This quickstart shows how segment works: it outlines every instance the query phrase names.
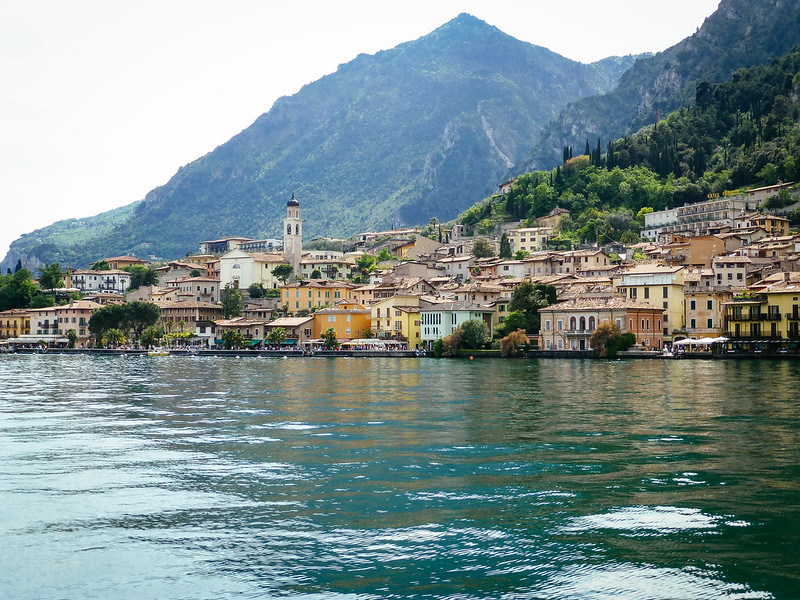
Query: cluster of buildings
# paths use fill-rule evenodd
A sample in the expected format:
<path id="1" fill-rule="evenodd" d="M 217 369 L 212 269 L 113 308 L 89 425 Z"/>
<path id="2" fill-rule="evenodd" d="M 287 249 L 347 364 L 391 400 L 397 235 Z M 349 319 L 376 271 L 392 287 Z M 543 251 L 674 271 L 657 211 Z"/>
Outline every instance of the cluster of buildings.
<path id="1" fill-rule="evenodd" d="M 456 226 L 443 244 L 420 235 L 416 229 L 359 234 L 355 252 L 303 250 L 299 202 L 292 196 L 287 205 L 283 240 L 220 239 L 201 243 L 200 253 L 157 267 L 159 284 L 130 291 L 130 273 L 123 268 L 144 262 L 134 257 L 109 257 L 110 271 L 77 270 L 67 273 L 66 288 L 80 291 L 82 298 L 61 306 L 0 312 L 0 341 L 64 343 L 68 329 L 74 329 L 80 346 L 91 344 L 88 323 L 92 311 L 106 303 L 139 300 L 158 304 L 165 331 L 193 333 L 193 344 L 217 346 L 227 330 L 236 330 L 251 346 L 269 346 L 270 332 L 281 327 L 287 336 L 284 345 L 299 346 L 315 343 L 331 328 L 340 340 L 355 343 L 367 339 L 390 340 L 411 348 L 427 348 L 469 319 L 481 319 L 492 333 L 505 321 L 515 288 L 524 280 L 554 286 L 560 301 L 540 310 L 541 330 L 527 334 L 543 350 L 590 350 L 592 334 L 602 322 L 612 322 L 623 333 L 632 332 L 640 346 L 659 350 L 683 338 L 728 338 L 732 343 L 789 347 L 800 340 L 800 236 L 790 233 L 787 219 L 738 209 L 729 224 L 702 218 L 703 229 L 671 231 L 655 212 L 652 223 L 662 223 L 656 235 L 643 235 L 645 241 L 615 255 L 598 248 L 558 251 L 542 249 L 567 211 L 557 209 L 530 228 L 505 229 L 514 251 L 525 250 L 524 259 L 477 258 L 471 254 L 472 241 Z M 223 319 L 220 293 L 228 286 L 240 289 L 246 301 L 241 316 Z M 717 203 L 743 201 L 734 197 L 679 209 L 686 214 L 723 214 Z M 385 249 L 395 258 L 371 272 L 361 269 L 363 254 L 377 254 Z M 269 291 L 266 297 L 251 297 L 246 290 L 254 283 Z M 278 277 L 273 273 L 278 265 L 292 266 L 292 277 Z"/>

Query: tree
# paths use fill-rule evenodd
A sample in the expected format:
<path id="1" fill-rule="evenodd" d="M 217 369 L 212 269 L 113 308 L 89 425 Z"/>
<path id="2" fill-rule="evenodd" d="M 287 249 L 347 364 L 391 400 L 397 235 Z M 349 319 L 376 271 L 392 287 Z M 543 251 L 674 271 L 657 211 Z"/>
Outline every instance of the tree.
<path id="1" fill-rule="evenodd" d="M 29 308 L 43 308 L 48 307 L 55 306 L 56 303 L 55 296 L 41 293 L 37 293 L 31 300 L 29 304 Z"/>
<path id="2" fill-rule="evenodd" d="M 31 274 L 27 269 L 21 268 L 12 275 L 8 275 L 0 276 L 0 311 L 18 308 L 28 308 L 36 292 L 36 286 L 32 279 Z"/>
<path id="3" fill-rule="evenodd" d="M 112 329 L 116 329 L 121 330 L 127 326 L 128 316 L 126 313 L 126 308 L 121 304 L 108 304 L 93 311 L 88 323 L 88 329 L 95 337 L 98 345 L 102 345 L 105 333 Z"/>
<path id="4" fill-rule="evenodd" d="M 589 341 L 592 348 L 597 356 L 602 358 L 611 356 L 614 351 L 612 341 L 619 333 L 617 326 L 611 322 L 606 321 L 599 324 L 595 330 L 591 335 Z"/>
<path id="5" fill-rule="evenodd" d="M 104 333 L 102 337 L 102 341 L 105 346 L 117 346 L 126 344 L 126 338 L 124 334 L 121 330 L 114 328 L 108 330 Z"/>
<path id="6" fill-rule="evenodd" d="M 264 297 L 266 293 L 266 289 L 262 283 L 257 282 L 250 285 L 247 289 L 248 293 L 251 298 L 256 299 Z"/>
<path id="7" fill-rule="evenodd" d="M 503 259 L 512 259 L 512 251 L 510 241 L 508 235 L 505 233 L 503 233 L 500 240 L 499 257 Z"/>
<path id="8" fill-rule="evenodd" d="M 50 291 L 64 286 L 63 273 L 59 263 L 51 263 L 40 269 L 39 286 L 42 289 Z"/>
<path id="9" fill-rule="evenodd" d="M 485 344 L 489 337 L 489 329 L 485 322 L 481 319 L 471 319 L 466 321 L 460 326 L 462 333 L 462 340 L 464 345 L 472 349 L 477 349 Z"/>
<path id="10" fill-rule="evenodd" d="M 286 284 L 292 275 L 293 271 L 293 267 L 287 263 L 281 263 L 271 270 L 271 274 L 275 277 L 281 280 L 284 285 Z"/>
<path id="11" fill-rule="evenodd" d="M 525 316 L 526 324 L 524 328 L 528 333 L 533 334 L 538 332 L 540 324 L 539 309 L 543 308 L 556 302 L 557 293 L 554 287 L 541 284 L 534 284 L 529 280 L 525 280 L 516 287 L 512 295 L 512 299 L 508 306 L 510 311 L 519 311 Z"/>
<path id="12" fill-rule="evenodd" d="M 241 333 L 234 329 L 227 329 L 221 336 L 226 350 L 244 346 L 245 340 Z"/>
<path id="13" fill-rule="evenodd" d="M 325 331 L 322 337 L 324 341 L 324 345 L 327 350 L 331 350 L 339 348 L 339 343 L 336 334 L 335 330 L 333 328 L 329 328 L 329 329 Z"/>
<path id="14" fill-rule="evenodd" d="M 20 271 L 23 267 L 21 260 L 22 259 L 18 259 L 17 263 L 14 270 L 14 274 L 15 274 Z"/>
<path id="15" fill-rule="evenodd" d="M 486 258 L 494 256 L 494 250 L 491 245 L 486 238 L 480 237 L 474 240 L 472 251 L 472 255 L 478 258 Z"/>
<path id="16" fill-rule="evenodd" d="M 528 337 L 523 329 L 518 329 L 511 332 L 501 339 L 501 355 L 504 357 L 516 357 L 520 353 L 520 349 L 526 347 L 529 343 Z"/>
<path id="17" fill-rule="evenodd" d="M 375 271 L 374 270 L 377 262 L 376 257 L 370 254 L 365 253 L 355 258 L 356 265 L 361 275 Z"/>
<path id="18" fill-rule="evenodd" d="M 527 332 L 528 320 L 525 314 L 520 309 L 509 313 L 497 329 L 495 334 L 501 337 L 506 336 L 516 330 L 520 329 L 524 332 Z"/>
<path id="19" fill-rule="evenodd" d="M 229 283 L 226 284 L 221 296 L 222 310 L 224 319 L 241 316 L 243 308 L 243 298 L 240 290 Z M 286 266 L 291 270 L 291 266 L 287 265 Z"/>
<path id="20" fill-rule="evenodd" d="M 101 260 L 91 264 L 90 268 L 93 270 L 97 270 L 102 271 L 111 270 L 110 265 L 107 260 Z"/>
<path id="21" fill-rule="evenodd" d="M 287 338 L 286 330 L 282 327 L 275 327 L 268 333 L 267 340 L 270 345 L 279 346 L 285 342 Z"/>
<path id="22" fill-rule="evenodd" d="M 136 301 L 123 305 L 125 309 L 125 320 L 126 328 L 132 329 L 136 339 L 140 339 L 143 332 L 146 328 L 155 326 L 159 322 L 161 315 L 161 311 L 158 305 L 148 302 Z"/>
<path id="23" fill-rule="evenodd" d="M 514 260 L 522 261 L 523 260 L 530 256 L 529 252 L 525 250 L 517 250 L 514 254 L 513 256 Z"/>
<path id="24" fill-rule="evenodd" d="M 395 256 L 393 256 L 389 250 L 384 246 L 379 252 L 376 257 L 377 263 L 380 263 L 395 260 Z"/>
<path id="25" fill-rule="evenodd" d="M 310 275 L 310 279 L 321 279 L 322 275 L 322 273 L 319 268 L 315 268 L 311 273 Z"/>
<path id="26" fill-rule="evenodd" d="M 442 351 L 441 356 L 446 357 L 452 357 L 456 356 L 463 343 L 463 330 L 457 326 L 451 334 L 442 339 Z"/>
<path id="27" fill-rule="evenodd" d="M 199 269 L 192 269 L 190 272 L 189 276 L 194 278 L 203 276 L 202 275 Z"/>
<path id="28" fill-rule="evenodd" d="M 163 337 L 163 330 L 159 329 L 154 326 L 149 326 L 143 330 L 141 334 L 139 340 L 141 346 L 148 347 L 153 346 L 157 341 Z"/>
<path id="29" fill-rule="evenodd" d="M 141 287 L 157 285 L 158 281 L 158 274 L 153 268 L 140 265 L 133 265 L 128 267 L 124 267 L 122 270 L 129 272 L 131 275 L 131 282 L 128 290 L 131 291 Z"/>
<path id="30" fill-rule="evenodd" d="M 76 343 L 79 339 L 77 334 L 75 330 L 70 328 L 66 333 L 66 337 L 68 341 L 68 348 L 75 348 Z"/>

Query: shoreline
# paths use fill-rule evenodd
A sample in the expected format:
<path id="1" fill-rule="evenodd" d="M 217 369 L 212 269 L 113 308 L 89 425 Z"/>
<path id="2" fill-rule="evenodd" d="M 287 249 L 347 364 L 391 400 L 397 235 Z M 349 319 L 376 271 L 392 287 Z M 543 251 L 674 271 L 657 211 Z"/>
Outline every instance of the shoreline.
<path id="1" fill-rule="evenodd" d="M 168 356 L 199 357 L 224 357 L 228 356 L 260 358 L 313 358 L 317 357 L 334 358 L 338 357 L 357 358 L 435 358 L 432 352 L 422 354 L 412 350 L 373 351 L 367 350 L 321 350 L 308 354 L 298 350 L 235 350 L 209 349 L 193 351 L 181 349 L 170 349 Z M 665 355 L 661 352 L 647 351 L 623 351 L 611 359 L 595 359 L 600 360 L 631 359 L 640 360 L 800 360 L 800 353 L 723 352 L 691 352 L 674 355 Z M 18 348 L 13 352 L 0 352 L 0 356 L 17 354 L 24 355 L 44 354 L 118 356 L 148 356 L 148 350 L 142 349 L 51 348 L 44 351 L 38 348 Z M 525 355 L 516 359 L 594 359 L 592 351 L 570 350 L 531 350 Z M 499 351 L 477 351 L 473 353 L 461 350 L 461 355 L 454 358 L 467 359 L 496 359 L 501 358 Z M 163 354 L 152 358 L 164 358 Z"/>

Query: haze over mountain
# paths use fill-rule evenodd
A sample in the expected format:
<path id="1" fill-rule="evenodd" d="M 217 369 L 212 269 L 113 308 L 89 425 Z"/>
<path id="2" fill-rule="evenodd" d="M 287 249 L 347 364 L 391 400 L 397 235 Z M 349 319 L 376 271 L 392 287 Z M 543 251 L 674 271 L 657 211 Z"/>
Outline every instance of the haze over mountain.
<path id="1" fill-rule="evenodd" d="M 293 192 L 300 201 L 307 235 L 350 235 L 360 230 L 425 222 L 432 216 L 447 219 L 493 190 L 512 165 L 523 158 L 544 126 L 571 100 L 611 90 L 635 57 L 609 58 L 587 66 L 517 39 L 464 13 L 428 35 L 374 55 L 362 55 L 290 97 L 281 98 L 250 127 L 205 156 L 181 168 L 167 184 L 150 192 L 142 203 L 90 219 L 63 221 L 15 240 L 3 264 L 6 269 L 20 259 L 28 266 L 57 261 L 67 265 L 84 265 L 98 257 L 123 254 L 172 258 L 195 249 L 199 241 L 227 235 L 279 236 L 286 201 Z"/>
<path id="2" fill-rule="evenodd" d="M 563 147 L 571 145 L 581 152 L 587 139 L 593 147 L 600 138 L 603 146 L 610 140 L 617 139 L 655 121 L 659 110 L 662 118 L 677 108 L 691 104 L 694 100 L 697 83 L 704 80 L 714 83 L 726 82 L 737 69 L 766 63 L 789 52 L 800 40 L 800 0 L 722 0 L 718 8 L 695 34 L 663 52 L 639 60 L 622 76 L 616 89 L 606 94 L 577 100 L 569 104 L 551 124 L 525 160 L 514 168 L 514 173 L 554 167 L 561 162 Z"/>

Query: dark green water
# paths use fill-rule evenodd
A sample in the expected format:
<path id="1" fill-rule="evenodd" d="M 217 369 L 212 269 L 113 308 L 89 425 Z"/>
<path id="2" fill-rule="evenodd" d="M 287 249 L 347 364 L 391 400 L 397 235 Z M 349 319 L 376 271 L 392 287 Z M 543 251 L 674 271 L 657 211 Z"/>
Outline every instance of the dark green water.
<path id="1" fill-rule="evenodd" d="M 796 385 L 800 364 L 787 362 L 627 361 L 452 361 L 428 359 L 288 359 L 71 357 L 66 356 L 0 356 L 0 599 L 160 598 L 481 598 L 626 599 L 800 598 L 800 396 Z"/>

